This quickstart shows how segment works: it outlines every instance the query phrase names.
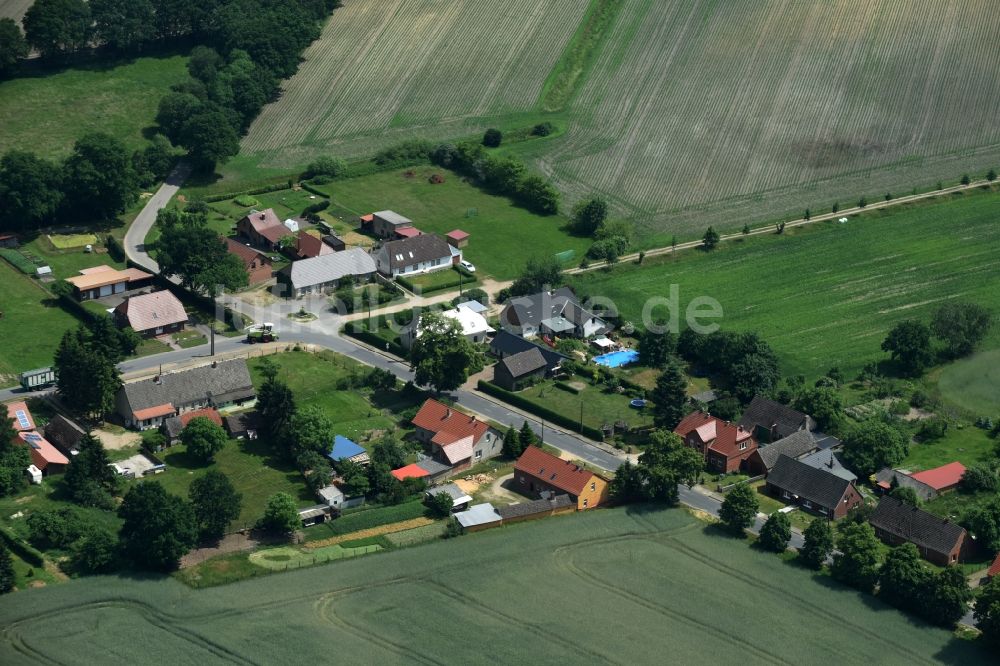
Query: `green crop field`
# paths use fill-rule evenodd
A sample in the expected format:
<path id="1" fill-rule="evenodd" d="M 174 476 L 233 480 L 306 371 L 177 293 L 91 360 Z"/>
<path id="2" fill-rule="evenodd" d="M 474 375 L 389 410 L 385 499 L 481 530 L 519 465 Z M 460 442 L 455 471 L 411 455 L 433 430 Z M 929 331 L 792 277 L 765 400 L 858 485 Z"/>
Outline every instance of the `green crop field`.
<path id="1" fill-rule="evenodd" d="M 532 110 L 547 78 L 588 6 L 588 0 L 512 0 L 500 3 L 483 0 L 389 0 L 385 2 L 348 1 L 333 14 L 321 38 L 304 53 L 305 63 L 287 84 L 280 100 L 266 108 L 243 141 L 243 150 L 265 166 L 294 167 L 309 161 L 317 154 L 334 152 L 345 157 L 365 156 L 381 146 L 416 134 L 439 139 L 486 128 L 482 119 Z"/>
<path id="2" fill-rule="evenodd" d="M 1000 166 L 1000 130 L 992 120 L 1000 99 L 995 73 L 1000 66 L 1000 17 L 985 0 L 944 8 L 938 0 L 833 0 L 829 2 L 658 0 L 518 0 L 501 4 L 482 0 L 371 3 L 351 0 L 336 12 L 279 101 L 267 107 L 243 142 L 243 153 L 226 172 L 230 177 L 251 167 L 296 169 L 321 153 L 359 158 L 405 138 L 452 139 L 477 133 L 487 126 L 510 127 L 550 119 L 565 131 L 558 136 L 509 148 L 551 176 L 570 202 L 596 192 L 612 200 L 618 213 L 639 223 L 641 245 L 666 245 L 673 234 L 689 239 L 710 224 L 729 230 L 751 223 L 799 216 L 803 210 L 927 188 Z M 599 16 L 607 29 L 604 40 L 586 36 L 587 16 Z M 561 86 L 555 110 L 549 96 L 555 81 Z"/>
<path id="3" fill-rule="evenodd" d="M 646 663 L 659 659 L 678 663 L 809 664 L 989 664 L 990 653 L 945 631 L 919 624 L 874 600 L 717 533 L 678 510 L 615 509 L 554 518 L 204 590 L 193 590 L 172 579 L 89 578 L 45 590 L 20 593 L 0 600 L 0 662 L 11 664 L 50 662 L 145 664 L 169 661 L 201 664 L 278 662 L 321 663 L 332 655 L 351 664 L 420 663 Z M 141 643 L 125 639 L 141 635 Z"/>
<path id="4" fill-rule="evenodd" d="M 786 374 L 803 373 L 814 379 L 836 364 L 851 377 L 869 360 L 887 357 L 879 348 L 889 329 L 903 318 L 921 318 L 928 322 L 934 307 L 950 299 L 972 301 L 1000 313 L 1000 260 L 994 251 L 1000 236 L 996 215 L 1000 194 L 975 192 L 946 201 L 862 214 L 843 225 L 831 222 L 786 232 L 781 236 L 761 236 L 721 244 L 714 252 L 691 251 L 647 262 L 642 266 L 620 265 L 611 272 L 597 271 L 575 277 L 572 282 L 586 295 L 612 298 L 625 318 L 639 323 L 644 304 L 652 297 L 667 297 L 672 284 L 679 285 L 680 318 L 693 299 L 706 295 L 721 303 L 724 315 L 718 322 L 726 330 L 756 330 L 778 351 Z M 1000 336 L 996 327 L 984 347 L 996 347 Z M 665 318 L 667 311 L 661 307 L 654 314 Z"/>
<path id="5" fill-rule="evenodd" d="M 153 126 L 159 99 L 171 86 L 184 80 L 187 76 L 185 56 L 162 57 L 144 57 L 118 64 L 82 65 L 59 71 L 48 71 L 0 82 L 0 153 L 13 149 L 32 151 L 44 157 L 61 158 L 69 154 L 75 140 L 84 133 L 100 131 L 111 134 L 133 149 L 145 144 L 143 130 Z"/>
<path id="6" fill-rule="evenodd" d="M 939 377 L 938 386 L 944 398 L 978 416 L 1000 414 L 1000 350 L 991 350 L 978 353 L 969 358 L 960 360 L 945 367 Z"/>

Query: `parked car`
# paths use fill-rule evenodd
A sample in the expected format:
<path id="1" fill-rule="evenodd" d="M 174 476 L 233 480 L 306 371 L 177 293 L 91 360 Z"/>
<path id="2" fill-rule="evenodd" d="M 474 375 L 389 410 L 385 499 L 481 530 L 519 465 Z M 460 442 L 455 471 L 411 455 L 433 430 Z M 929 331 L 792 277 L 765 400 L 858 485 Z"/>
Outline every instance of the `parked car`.
<path id="1" fill-rule="evenodd" d="M 463 260 L 459 263 L 463 269 L 470 273 L 475 273 L 476 269 L 475 265 L 468 261 Z"/>

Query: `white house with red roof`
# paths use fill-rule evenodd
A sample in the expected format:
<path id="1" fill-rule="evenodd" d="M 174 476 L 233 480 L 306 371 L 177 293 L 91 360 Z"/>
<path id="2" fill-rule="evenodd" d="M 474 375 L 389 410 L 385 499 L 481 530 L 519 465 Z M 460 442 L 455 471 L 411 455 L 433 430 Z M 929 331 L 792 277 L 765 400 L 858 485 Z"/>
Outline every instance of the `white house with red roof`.
<path id="1" fill-rule="evenodd" d="M 502 434 L 488 424 L 470 415 L 460 412 L 445 404 L 433 399 L 428 399 L 411 421 L 416 429 L 416 436 L 418 440 L 428 445 L 434 458 L 452 467 L 452 472 L 461 471 L 480 461 L 498 456 L 502 451 Z"/>
<path id="2" fill-rule="evenodd" d="M 35 423 L 25 402 L 22 401 L 6 404 L 8 416 L 13 419 L 18 438 L 21 444 L 29 447 L 32 463 L 43 475 L 62 472 L 69 463 L 68 458 L 59 451 L 53 444 L 49 442 L 37 431 Z"/>
<path id="3" fill-rule="evenodd" d="M 675 434 L 679 435 L 687 445 L 696 449 L 703 455 L 709 468 L 719 473 L 728 473 L 740 470 L 750 456 L 757 450 L 758 444 L 751 431 L 738 425 L 699 411 L 691 413 L 682 420 L 674 430 Z"/>

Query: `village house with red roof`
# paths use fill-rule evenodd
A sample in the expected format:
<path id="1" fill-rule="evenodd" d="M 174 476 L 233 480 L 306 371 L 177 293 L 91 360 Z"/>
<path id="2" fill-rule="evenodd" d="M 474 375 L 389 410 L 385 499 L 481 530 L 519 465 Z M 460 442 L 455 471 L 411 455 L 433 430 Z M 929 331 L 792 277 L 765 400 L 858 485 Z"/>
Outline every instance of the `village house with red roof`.
<path id="1" fill-rule="evenodd" d="M 257 285 L 270 279 L 273 275 L 273 262 L 269 256 L 251 247 L 230 238 L 225 238 L 228 253 L 236 256 L 243 264 L 248 274 L 249 285 Z"/>
<path id="2" fill-rule="evenodd" d="M 590 509 L 599 506 L 607 501 L 609 493 L 608 480 L 571 462 L 550 454 L 535 446 L 528 446 L 515 464 L 514 480 L 515 488 L 529 497 L 550 499 L 561 494 L 567 494 L 578 510 Z"/>
<path id="3" fill-rule="evenodd" d="M 741 426 L 718 418 L 703 412 L 694 412 L 684 418 L 673 431 L 679 435 L 686 444 L 697 450 L 705 457 L 707 466 L 712 470 L 719 473 L 729 473 L 739 471 L 744 465 L 746 461 L 758 448 L 758 444 L 751 431 L 745 429 Z"/>
<path id="4" fill-rule="evenodd" d="M 437 460 L 450 466 L 453 473 L 466 469 L 473 464 L 498 456 L 502 450 L 502 434 L 488 424 L 470 415 L 458 411 L 434 399 L 428 399 L 411 421 L 416 429 L 416 436 L 418 440 L 429 446 L 432 456 Z"/>
<path id="5" fill-rule="evenodd" d="M 237 222 L 237 234 L 255 246 L 268 251 L 273 251 L 278 249 L 282 238 L 294 233 L 283 223 L 271 208 L 261 211 L 253 210 Z"/>
<path id="6" fill-rule="evenodd" d="M 942 493 L 956 488 L 959 484 L 966 470 L 965 466 L 959 462 L 953 462 L 942 466 L 928 470 L 912 473 L 910 477 L 932 488 L 938 493 Z"/>
<path id="7" fill-rule="evenodd" d="M 15 442 L 29 447 L 32 464 L 39 471 L 31 473 L 33 479 L 40 483 L 40 476 L 63 472 L 69 463 L 68 458 L 38 432 L 36 425 L 26 403 L 22 401 L 6 404 L 7 415 L 13 420 L 17 436 Z"/>

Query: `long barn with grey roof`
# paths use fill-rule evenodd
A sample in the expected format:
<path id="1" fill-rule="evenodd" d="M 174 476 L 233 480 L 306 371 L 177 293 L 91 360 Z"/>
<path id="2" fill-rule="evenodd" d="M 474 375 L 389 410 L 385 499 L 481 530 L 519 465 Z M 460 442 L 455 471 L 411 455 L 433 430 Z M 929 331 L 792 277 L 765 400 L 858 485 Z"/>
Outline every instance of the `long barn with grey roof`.
<path id="1" fill-rule="evenodd" d="M 206 407 L 221 409 L 233 406 L 244 406 L 254 402 L 256 394 L 246 363 L 242 358 L 160 375 L 151 378 L 124 384 L 116 396 L 116 410 L 127 426 L 143 430 L 158 427 L 168 418 L 189 411 Z"/>
<path id="2" fill-rule="evenodd" d="M 287 296 L 297 297 L 312 293 L 321 293 L 337 287 L 344 280 L 369 280 L 376 271 L 376 263 L 367 252 L 359 247 L 296 261 L 279 272 L 279 281 L 287 287 Z"/>

